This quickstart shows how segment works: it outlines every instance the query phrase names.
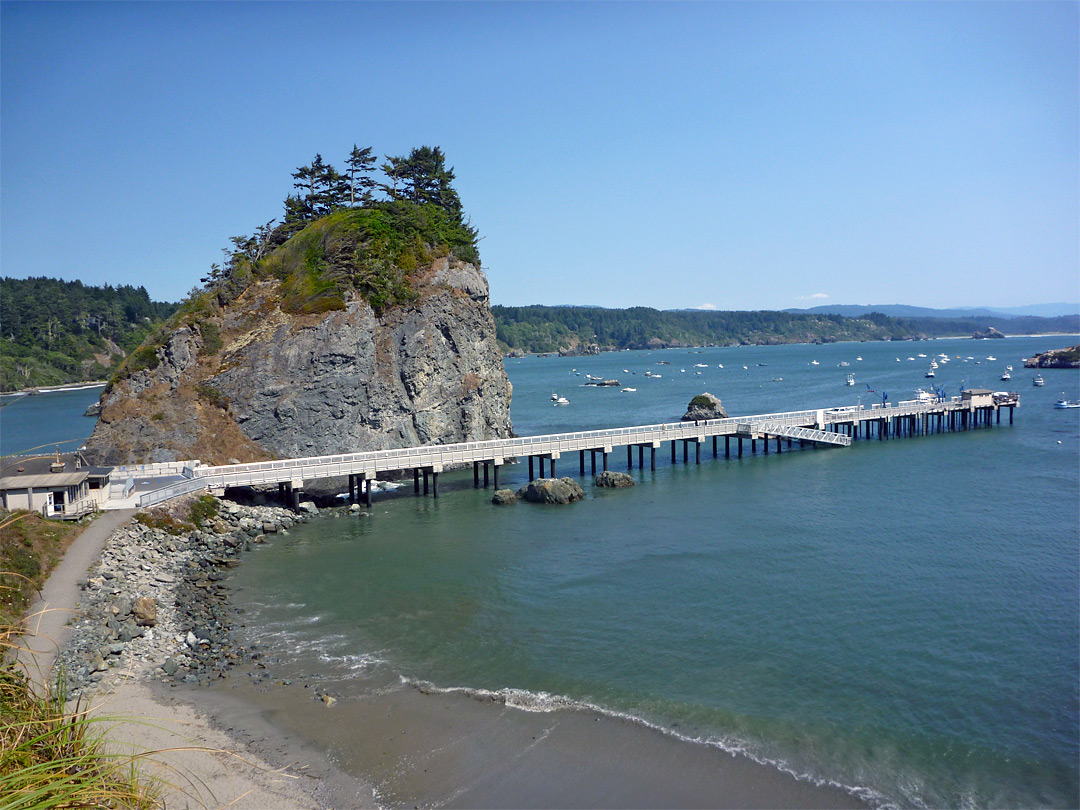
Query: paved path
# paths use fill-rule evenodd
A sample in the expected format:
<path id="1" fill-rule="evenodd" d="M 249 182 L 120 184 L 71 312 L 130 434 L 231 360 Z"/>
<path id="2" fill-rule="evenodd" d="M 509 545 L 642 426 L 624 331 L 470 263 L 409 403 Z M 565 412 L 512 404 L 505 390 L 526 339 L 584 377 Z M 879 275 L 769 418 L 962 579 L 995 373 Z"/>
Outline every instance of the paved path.
<path id="1" fill-rule="evenodd" d="M 38 598 L 31 606 L 24 621 L 25 631 L 18 659 L 38 686 L 47 682 L 59 649 L 67 642 L 71 634 L 68 622 L 76 614 L 76 606 L 80 592 L 77 582 L 86 576 L 88 570 L 99 558 L 108 537 L 135 514 L 135 509 L 109 511 L 100 515 L 84 530 L 69 548 L 44 585 Z"/>

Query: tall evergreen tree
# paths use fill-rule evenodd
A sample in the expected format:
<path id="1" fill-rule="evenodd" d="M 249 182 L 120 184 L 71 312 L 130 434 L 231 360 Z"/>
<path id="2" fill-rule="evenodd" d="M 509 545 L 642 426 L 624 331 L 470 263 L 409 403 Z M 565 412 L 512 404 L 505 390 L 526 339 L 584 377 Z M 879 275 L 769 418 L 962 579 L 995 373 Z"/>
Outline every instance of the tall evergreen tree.
<path id="1" fill-rule="evenodd" d="M 349 206 L 370 204 L 373 199 L 372 193 L 376 185 L 371 175 L 375 168 L 376 159 L 371 146 L 360 149 L 354 144 L 346 163 L 348 167 L 347 173 L 349 180 Z"/>

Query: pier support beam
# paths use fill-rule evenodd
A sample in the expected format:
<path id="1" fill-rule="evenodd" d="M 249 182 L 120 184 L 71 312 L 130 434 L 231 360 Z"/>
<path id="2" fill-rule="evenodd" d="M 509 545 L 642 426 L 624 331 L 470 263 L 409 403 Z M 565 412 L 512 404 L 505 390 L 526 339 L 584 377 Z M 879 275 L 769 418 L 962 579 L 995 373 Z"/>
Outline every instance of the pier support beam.
<path id="1" fill-rule="evenodd" d="M 419 468 L 413 468 L 414 488 L 414 495 L 419 495 L 420 491 L 419 476 Z"/>
<path id="2" fill-rule="evenodd" d="M 474 460 L 473 464 L 473 468 L 474 488 L 479 488 L 479 466 L 480 462 Z M 486 462 L 484 462 L 485 468 L 486 473 Z"/>
<path id="3" fill-rule="evenodd" d="M 366 507 L 371 508 L 371 488 L 372 480 L 365 477 L 363 481 L 364 491 L 364 502 Z"/>
<path id="4" fill-rule="evenodd" d="M 579 469 L 580 471 L 580 477 L 584 478 L 585 474 L 585 450 L 579 451 L 580 465 Z"/>
<path id="5" fill-rule="evenodd" d="M 529 480 L 530 482 L 534 480 L 534 463 L 533 456 L 530 455 L 528 458 L 529 476 Z"/>
<path id="6" fill-rule="evenodd" d="M 483 470 L 484 488 L 487 489 L 489 484 L 489 465 L 487 461 L 483 461 Z M 497 477 L 497 465 L 495 469 Z M 496 489 L 497 487 L 497 479 L 496 481 Z"/>
<path id="7" fill-rule="evenodd" d="M 434 498 L 438 498 L 438 472 L 432 471 L 432 494 Z"/>
<path id="8" fill-rule="evenodd" d="M 495 489 L 497 490 L 499 486 L 498 482 L 498 478 L 499 464 L 493 462 L 493 484 Z M 486 474 L 486 463 L 485 465 L 485 476 Z"/>

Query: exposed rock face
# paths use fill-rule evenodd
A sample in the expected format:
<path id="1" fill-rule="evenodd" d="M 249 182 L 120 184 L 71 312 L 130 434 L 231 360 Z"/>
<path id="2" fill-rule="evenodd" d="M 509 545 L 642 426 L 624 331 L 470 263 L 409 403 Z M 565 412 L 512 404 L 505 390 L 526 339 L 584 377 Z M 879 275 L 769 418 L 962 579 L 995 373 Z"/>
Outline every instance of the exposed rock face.
<path id="1" fill-rule="evenodd" d="M 496 505 L 510 505 L 516 503 L 517 499 L 517 495 L 513 490 L 507 489 L 502 489 L 500 490 L 496 490 L 492 498 L 492 503 Z"/>
<path id="2" fill-rule="evenodd" d="M 496 342 L 486 277 L 477 267 L 444 256 L 416 275 L 416 303 L 389 309 L 380 317 L 356 294 L 343 309 L 319 315 L 291 315 L 281 311 L 276 281 L 256 283 L 222 313 L 220 348 L 212 355 L 206 350 L 209 340 L 198 325 L 178 328 L 157 351 L 159 366 L 135 373 L 103 394 L 101 419 L 88 444 L 87 455 L 95 464 L 199 459 L 207 463 L 318 455 L 505 437 L 511 434 L 509 412 L 511 389 Z"/>
<path id="3" fill-rule="evenodd" d="M 994 327 L 988 327 L 985 331 L 981 332 L 977 331 L 972 334 L 972 338 L 977 339 L 1002 339 L 1006 336 Z"/>
<path id="4" fill-rule="evenodd" d="M 595 476 L 594 483 L 595 487 L 610 488 L 622 488 L 635 486 L 636 483 L 632 477 L 625 473 L 610 471 L 604 471 Z"/>
<path id="5" fill-rule="evenodd" d="M 557 504 L 565 504 L 584 499 L 584 492 L 578 483 L 572 478 L 566 477 L 559 479 L 536 479 L 516 492 L 518 497 L 532 503 Z"/>
<path id="6" fill-rule="evenodd" d="M 687 412 L 682 416 L 681 421 L 692 421 L 727 418 L 728 414 L 722 405 L 721 400 L 713 395 L 707 392 L 694 397 L 689 404 Z"/>

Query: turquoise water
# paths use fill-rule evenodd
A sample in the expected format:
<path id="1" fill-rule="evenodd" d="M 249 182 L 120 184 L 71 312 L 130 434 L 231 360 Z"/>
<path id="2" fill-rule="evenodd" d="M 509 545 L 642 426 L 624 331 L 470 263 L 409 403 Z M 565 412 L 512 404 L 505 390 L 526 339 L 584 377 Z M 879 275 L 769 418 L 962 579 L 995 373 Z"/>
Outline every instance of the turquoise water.
<path id="1" fill-rule="evenodd" d="M 264 644 L 322 678 L 405 678 L 447 688 L 514 690 L 533 707 L 562 698 L 643 719 L 692 740 L 737 749 L 811 777 L 872 790 L 881 805 L 994 807 L 1078 805 L 1078 540 L 1080 536 L 1080 413 L 1050 407 L 1063 390 L 1076 399 L 1077 372 L 1045 370 L 1046 388 L 1033 388 L 1020 358 L 1076 339 L 1012 338 L 1002 341 L 949 341 L 626 352 L 590 358 L 528 358 L 506 361 L 514 389 L 513 419 L 520 434 L 677 420 L 694 393 L 714 392 L 733 415 L 881 401 L 911 398 L 934 354 L 961 355 L 940 367 L 934 381 L 954 395 L 961 384 L 998 390 L 1004 365 L 1015 366 L 1009 388 L 1023 397 L 1013 423 L 982 430 L 725 460 L 703 445 L 701 465 L 671 464 L 667 445 L 657 455 L 657 471 L 633 469 L 639 487 L 621 491 L 589 491 L 587 501 L 563 508 L 490 505 L 490 493 L 471 489 L 471 471 L 441 478 L 439 499 L 406 497 L 378 501 L 371 520 L 327 519 L 305 525 L 249 559 L 236 580 Z M 586 374 L 617 379 L 637 392 L 581 387 Z M 517 487 L 528 473 L 523 463 L 502 470 L 500 484 Z M 577 475 L 577 454 L 559 461 L 559 475 Z M 609 457 L 612 469 L 626 469 L 625 451 Z M 569 398 L 570 406 L 552 407 L 552 392 Z"/>
<path id="2" fill-rule="evenodd" d="M 313 520 L 247 557 L 233 582 L 261 645 L 299 671 L 360 690 L 404 678 L 446 688 L 514 690 L 515 701 L 536 710 L 566 700 L 636 717 L 691 740 L 738 750 L 810 777 L 870 790 L 880 805 L 974 807 L 1076 807 L 1080 802 L 1078 674 L 1080 670 L 1080 411 L 1051 408 L 1060 395 L 1080 399 L 1076 371 L 1042 371 L 1047 386 L 1034 389 L 1020 358 L 1077 342 L 1075 337 L 624 352 L 591 358 L 528 358 L 506 361 L 514 388 L 513 419 L 520 435 L 676 420 L 693 394 L 710 391 L 735 415 L 862 403 L 908 398 L 926 382 L 927 355 L 948 354 L 934 381 L 955 395 L 960 384 L 1021 392 L 1015 423 L 980 430 L 724 460 L 703 445 L 701 465 L 671 464 L 667 444 L 657 454 L 656 471 L 632 469 L 638 487 L 598 492 L 586 483 L 587 500 L 567 507 L 492 506 L 489 491 L 473 490 L 471 471 L 440 476 L 440 497 L 377 498 L 371 517 Z M 637 392 L 581 387 L 586 373 L 619 380 Z M 516 487 L 526 480 L 526 464 L 502 468 L 500 485 Z M 578 475 L 577 454 L 559 460 L 559 475 Z M 609 456 L 611 469 L 626 470 L 624 450 Z M 1006 363 L 1015 366 L 1010 384 L 998 379 Z M 552 407 L 551 393 L 568 397 L 570 406 Z"/>
<path id="3" fill-rule="evenodd" d="M 83 416 L 87 407 L 99 399 L 102 387 L 95 387 L 91 389 L 69 390 L 31 396 L 4 396 L 0 401 L 0 455 L 52 452 L 58 444 L 61 452 L 73 452 L 92 434 L 96 419 Z"/>

